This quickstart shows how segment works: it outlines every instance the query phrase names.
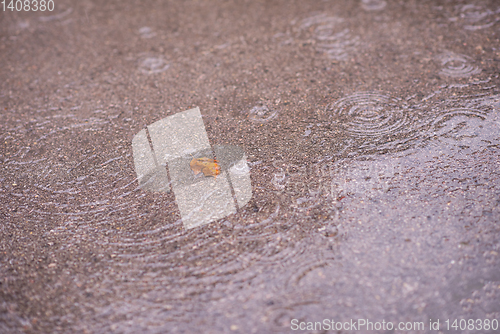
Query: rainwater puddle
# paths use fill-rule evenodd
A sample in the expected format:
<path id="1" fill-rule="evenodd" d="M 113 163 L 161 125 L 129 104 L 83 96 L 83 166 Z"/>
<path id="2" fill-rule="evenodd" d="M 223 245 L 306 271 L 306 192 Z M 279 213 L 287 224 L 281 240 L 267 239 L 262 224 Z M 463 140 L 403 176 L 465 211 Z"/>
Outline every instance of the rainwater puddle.
<path id="1" fill-rule="evenodd" d="M 412 139 L 412 148 L 389 154 L 360 154 L 355 158 L 319 162 L 308 167 L 282 162 L 277 164 L 272 183 L 276 190 L 287 194 L 300 215 L 315 213 L 315 208 L 324 208 L 316 215 L 316 222 L 320 222 L 327 206 L 334 210 L 326 220 L 326 225 L 317 231 L 325 230 L 333 221 L 335 226 L 334 234 L 349 242 L 347 246 L 316 258 L 310 251 L 297 257 L 298 266 L 287 282 L 290 309 L 277 308 L 275 315 L 277 328 L 283 328 L 290 317 L 298 318 L 310 314 L 319 314 L 319 319 L 328 318 L 328 312 L 322 311 L 320 305 L 329 305 L 338 310 L 346 308 L 351 311 L 337 311 L 338 317 L 348 317 L 353 312 L 366 312 L 372 306 L 356 307 L 356 301 L 368 294 L 376 301 L 380 298 L 379 291 L 389 291 L 397 295 L 401 294 L 415 303 L 410 305 L 386 294 L 390 312 L 396 312 L 396 308 L 402 308 L 409 312 L 413 308 L 435 308 L 444 295 L 436 294 L 430 304 L 419 304 L 420 297 L 436 293 L 424 287 L 433 280 L 431 272 L 451 269 L 454 264 L 466 262 L 457 253 L 462 254 L 482 225 L 495 230 L 493 217 L 500 214 L 496 204 L 500 195 L 498 188 L 498 157 L 500 146 L 500 95 L 486 97 L 471 96 L 461 103 L 469 108 L 449 108 L 458 101 L 449 100 L 433 107 L 441 109 L 434 118 L 420 123 L 419 136 Z M 373 281 L 369 275 L 383 275 L 388 267 L 398 279 L 389 284 Z M 423 259 L 435 256 L 436 251 L 440 252 L 440 259 L 430 264 Z M 370 97 L 369 103 L 387 103 L 388 99 Z M 481 242 L 493 242 L 495 236 L 484 237 Z M 324 291 L 336 291 L 336 298 L 332 299 Z M 494 301 L 492 295 L 483 299 L 488 305 Z M 366 126 L 366 136 L 372 135 L 371 128 Z M 373 125 L 378 124 L 378 118 L 372 118 Z M 366 93 L 359 93 L 365 103 Z M 292 292 L 301 289 L 300 297 Z M 449 248 L 448 244 L 455 244 L 459 247 Z M 441 286 L 442 294 L 449 288 Z M 339 274 L 339 265 L 343 272 L 349 275 Z M 383 316 L 374 312 L 371 317 Z M 351 281 L 345 277 L 357 277 Z M 420 311 L 424 320 L 426 315 Z"/>
<path id="2" fill-rule="evenodd" d="M 500 122 L 498 109 L 491 111 L 489 104 L 499 98 L 498 96 L 492 101 L 483 101 L 486 108 L 482 110 L 460 109 L 446 110 L 431 123 L 426 136 L 421 137 L 419 147 L 403 151 L 399 154 L 376 156 L 364 156 L 357 158 L 355 163 L 350 160 L 340 160 L 331 171 L 332 175 L 336 175 L 333 183 L 337 196 L 355 196 L 368 197 L 387 194 L 401 187 L 403 192 L 414 191 L 419 194 L 426 178 L 432 185 L 431 179 L 440 180 L 435 184 L 437 195 L 427 192 L 426 195 L 433 197 L 456 191 L 466 192 L 472 184 L 478 184 L 479 175 L 483 175 L 488 178 L 485 173 L 466 177 L 466 166 L 475 166 L 479 169 L 483 162 L 474 162 L 476 156 L 478 160 L 481 155 L 493 154 L 499 149 L 500 131 Z M 425 179 L 406 183 L 406 180 L 412 180 L 417 174 Z M 450 172 L 442 171 L 443 175 L 432 175 L 442 169 L 445 170 L 451 168 Z M 393 185 L 391 180 L 399 180 L 398 185 Z M 452 169 L 449 165 L 456 165 Z"/>
<path id="3" fill-rule="evenodd" d="M 78 328 L 99 331 L 113 330 L 124 332 L 151 330 L 159 332 L 171 328 L 165 317 L 188 323 L 190 318 L 204 310 L 204 319 L 212 319 L 212 326 L 225 327 L 216 313 L 223 312 L 231 317 L 243 317 L 243 310 L 233 308 L 236 302 L 245 303 L 255 315 L 232 325 L 245 327 L 265 316 L 277 332 L 286 328 L 290 319 L 314 313 L 326 317 L 324 305 L 346 310 L 339 313 L 342 318 L 351 316 L 355 302 L 367 294 L 376 302 L 378 292 L 388 288 L 389 311 L 398 306 L 411 313 L 412 308 L 393 295 L 402 294 L 411 300 L 431 292 L 424 287 L 434 276 L 424 271 L 441 271 L 445 262 L 456 261 L 456 251 L 445 247 L 448 242 L 469 242 L 470 234 L 463 235 L 463 225 L 499 215 L 496 209 L 486 212 L 483 208 L 494 208 L 493 199 L 498 198 L 498 169 L 494 168 L 500 144 L 500 96 L 470 96 L 460 101 L 462 108 L 453 100 L 409 106 L 405 99 L 391 98 L 389 94 L 360 92 L 340 99 L 326 108 L 351 139 L 363 141 L 352 158 L 328 158 L 306 166 L 282 160 L 273 164 L 275 172 L 271 182 L 264 187 L 268 201 L 259 201 L 220 221 L 188 230 L 184 229 L 172 193 L 150 193 L 140 188 L 133 172 L 131 152 L 125 143 L 97 153 L 97 140 L 90 134 L 124 125 L 116 113 L 101 109 L 85 120 L 72 115 L 34 118 L 29 126 L 7 128 L 2 140 L 12 140 L 28 131 L 34 139 L 5 160 L 4 188 L 12 195 L 3 198 L 10 220 L 22 215 L 24 223 L 37 227 L 56 253 L 76 251 L 90 242 L 104 254 L 99 261 L 106 267 L 91 276 L 102 280 L 99 286 L 92 288 L 92 307 L 99 314 L 92 325 L 80 324 Z M 436 113 L 419 121 L 418 136 L 406 137 L 411 146 L 396 153 L 366 154 L 383 138 L 410 128 L 409 110 L 423 105 Z M 393 267 L 399 279 L 389 284 L 362 276 L 361 270 L 368 270 L 373 275 L 383 275 L 381 267 Z M 63 138 L 82 148 L 78 151 L 54 150 L 37 159 L 36 150 L 46 146 L 53 147 Z M 437 250 L 441 251 L 440 259 L 430 267 L 419 262 Z M 106 322 L 105 315 L 111 313 L 118 317 L 134 316 L 134 321 Z M 445 210 L 449 205 L 462 210 L 461 225 L 454 224 L 455 212 Z M 357 308 L 358 312 L 376 309 L 374 302 Z M 406 258 L 408 271 L 391 263 Z M 56 220 L 58 227 L 43 230 L 47 220 Z M 369 313 L 373 317 L 383 316 L 384 310 Z M 192 323 L 185 328 L 195 328 L 200 324 Z M 251 168 L 267 168 L 260 163 Z M 85 140 L 94 143 L 86 148 Z M 347 277 L 360 277 L 356 282 Z M 59 268 L 56 264 L 46 270 Z"/>

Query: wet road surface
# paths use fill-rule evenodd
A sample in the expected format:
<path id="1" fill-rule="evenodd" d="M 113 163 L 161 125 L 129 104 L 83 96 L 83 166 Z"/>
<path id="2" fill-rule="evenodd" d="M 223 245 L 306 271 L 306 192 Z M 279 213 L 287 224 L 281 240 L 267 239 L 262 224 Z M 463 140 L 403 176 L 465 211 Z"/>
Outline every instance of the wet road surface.
<path id="1" fill-rule="evenodd" d="M 495 322 L 500 320 L 500 81 L 500 4 L 495 1 L 139 1 L 85 1 L 56 1 L 53 12 L 4 11 L 0 15 L 0 156 L 2 165 L 0 195 L 0 333 L 290 333 L 439 333 L 428 324 L 439 319 L 442 333 L 498 333 L 498 329 L 447 329 L 445 320 L 467 319 Z M 199 106 L 210 145 L 235 145 L 245 152 L 250 173 L 252 198 L 235 213 L 201 226 L 185 229 L 174 192 L 153 192 L 140 187 L 134 165 L 132 138 L 151 123 Z M 405 323 L 424 322 L 424 330 L 351 328 L 333 331 L 325 327 L 293 331 L 295 324 L 326 320 Z"/>

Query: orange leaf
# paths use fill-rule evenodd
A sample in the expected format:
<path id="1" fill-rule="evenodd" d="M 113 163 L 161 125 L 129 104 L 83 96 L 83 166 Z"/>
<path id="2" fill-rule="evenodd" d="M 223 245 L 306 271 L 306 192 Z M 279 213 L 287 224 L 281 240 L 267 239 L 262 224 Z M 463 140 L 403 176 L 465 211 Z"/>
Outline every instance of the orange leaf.
<path id="1" fill-rule="evenodd" d="M 205 176 L 213 176 L 215 177 L 220 174 L 220 167 L 217 160 L 204 157 L 202 158 L 196 158 L 192 159 L 190 163 L 190 167 L 196 175 L 197 175 L 202 172 Z"/>

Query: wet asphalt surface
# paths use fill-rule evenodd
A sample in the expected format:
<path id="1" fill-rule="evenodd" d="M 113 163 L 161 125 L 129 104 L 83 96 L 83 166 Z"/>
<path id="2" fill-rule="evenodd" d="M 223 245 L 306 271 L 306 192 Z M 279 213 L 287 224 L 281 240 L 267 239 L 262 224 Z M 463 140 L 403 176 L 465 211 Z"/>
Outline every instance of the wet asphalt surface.
<path id="1" fill-rule="evenodd" d="M 500 81 L 500 4 L 496 1 L 189 1 L 58 1 L 52 12 L 5 11 L 0 14 L 0 182 L 0 333 L 15 333 L 435 333 L 428 324 L 440 318 L 441 333 L 500 333 L 500 329 L 446 329 L 446 319 L 500 320 Z M 135 174 L 131 143 L 135 134 L 157 120 L 199 106 L 211 145 L 236 145 L 246 153 L 252 184 L 252 200 L 233 215 L 194 229 L 185 229 L 173 193 L 155 193 L 140 188 Z M 294 322 L 369 320 L 373 322 L 424 322 L 425 330 L 291 330 Z"/>

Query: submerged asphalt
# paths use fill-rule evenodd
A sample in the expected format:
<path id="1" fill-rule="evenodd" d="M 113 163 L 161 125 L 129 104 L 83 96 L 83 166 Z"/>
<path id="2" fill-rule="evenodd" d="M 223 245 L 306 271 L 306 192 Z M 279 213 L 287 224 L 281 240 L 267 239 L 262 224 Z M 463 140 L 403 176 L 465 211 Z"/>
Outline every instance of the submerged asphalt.
<path id="1" fill-rule="evenodd" d="M 116 1 L 106 2 L 54 0 L 53 11 L 4 9 L 0 16 L 0 333 L 499 333 L 500 312 L 500 81 L 500 4 L 495 1 Z M 152 133 L 154 123 L 198 106 L 208 142 L 198 118 L 194 127 L 170 125 Z M 201 158 L 221 160 L 222 174 L 190 175 L 189 162 Z M 181 137 L 179 165 L 177 175 L 165 145 Z M 194 135 L 200 143 L 198 151 L 185 145 Z M 142 138 L 139 146 L 133 146 L 133 138 Z M 193 217 L 204 217 L 198 226 Z"/>

